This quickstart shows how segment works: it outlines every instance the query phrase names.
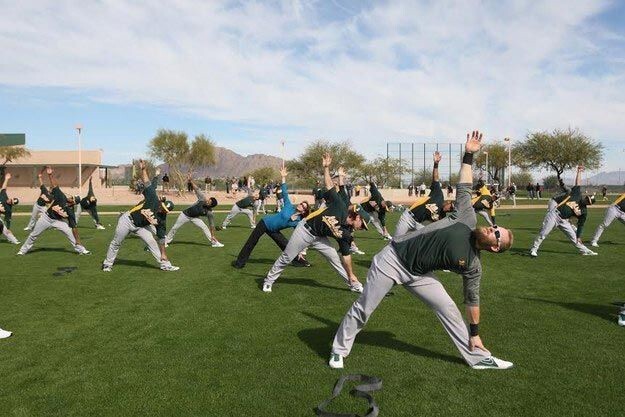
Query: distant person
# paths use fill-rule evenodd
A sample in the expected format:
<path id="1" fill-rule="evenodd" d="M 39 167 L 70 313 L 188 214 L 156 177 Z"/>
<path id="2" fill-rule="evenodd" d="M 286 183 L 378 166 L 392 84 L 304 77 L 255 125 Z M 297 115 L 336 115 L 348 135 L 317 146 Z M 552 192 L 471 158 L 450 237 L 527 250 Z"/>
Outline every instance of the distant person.
<path id="1" fill-rule="evenodd" d="M 207 176 L 204 180 L 205 186 L 205 192 L 209 192 L 212 191 L 212 180 L 211 178 Z"/>
<path id="2" fill-rule="evenodd" d="M 447 186 L 447 199 L 451 199 L 452 196 L 453 198 L 454 193 L 454 189 L 451 184 L 450 182 Z"/>
<path id="3" fill-rule="evenodd" d="M 170 179 L 167 173 L 166 172 L 162 178 L 163 186 L 162 185 L 163 192 L 169 192 L 170 190 Z M 139 191 L 139 190 L 137 190 L 138 192 L 136 193 L 140 194 L 143 190 Z"/>
<path id="4" fill-rule="evenodd" d="M 608 200 L 607 197 L 607 187 L 604 185 L 602 188 L 602 193 L 603 201 L 607 201 Z"/>
<path id="5" fill-rule="evenodd" d="M 536 183 L 535 189 L 536 197 L 537 199 L 541 199 L 541 194 L 542 188 L 539 183 Z"/>
<path id="6" fill-rule="evenodd" d="M 419 195 L 421 196 L 425 196 L 427 187 L 425 183 L 423 181 L 422 183 L 419 187 Z"/>
<path id="7" fill-rule="evenodd" d="M 526 185 L 526 190 L 528 194 L 528 198 L 530 199 L 534 199 L 534 186 L 530 183 L 528 183 L 527 187 Z"/>
<path id="8" fill-rule="evenodd" d="M 515 183 L 512 183 L 508 188 L 508 193 L 513 203 L 513 207 L 516 207 L 516 187 Z"/>
<path id="9" fill-rule="evenodd" d="M 408 196 L 411 197 L 413 195 L 414 185 L 413 183 L 412 183 L 408 185 Z"/>
<path id="10" fill-rule="evenodd" d="M 194 186 L 192 178 L 191 177 L 189 173 L 187 181 L 187 192 L 194 192 Z"/>
<path id="11" fill-rule="evenodd" d="M 229 194 L 230 194 L 231 190 L 231 181 L 229 177 L 226 177 L 225 181 L 226 193 Z"/>

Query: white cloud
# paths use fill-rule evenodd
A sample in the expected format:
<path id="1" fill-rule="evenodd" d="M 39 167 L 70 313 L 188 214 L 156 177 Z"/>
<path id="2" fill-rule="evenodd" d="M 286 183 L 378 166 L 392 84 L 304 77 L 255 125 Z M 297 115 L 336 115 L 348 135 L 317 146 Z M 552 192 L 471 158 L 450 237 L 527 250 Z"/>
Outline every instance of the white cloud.
<path id="1" fill-rule="evenodd" d="M 296 133 L 294 139 L 349 138 L 377 150 L 383 142 L 392 138 L 460 138 L 465 130 L 480 126 L 492 137 L 522 137 L 528 130 L 575 126 L 598 138 L 619 138 L 625 128 L 625 99 L 624 56 L 612 56 L 606 42 L 623 43 L 623 35 L 611 32 L 592 19 L 613 3 L 601 0 L 564 1 L 493 1 L 377 2 L 354 12 L 352 4 L 298 1 L 266 2 L 205 2 L 185 1 L 134 3 L 118 1 L 77 2 L 40 1 L 5 3 L 0 14 L 0 48 L 5 58 L 0 65 L 0 84 L 11 86 L 52 86 L 86 91 L 93 100 L 160 105 L 214 119 L 277 126 Z M 579 67 L 585 64 L 602 71 L 585 74 Z M 328 9 L 334 7 L 336 19 L 327 19 Z M 240 139 L 242 143 L 255 143 L 252 137 Z"/>

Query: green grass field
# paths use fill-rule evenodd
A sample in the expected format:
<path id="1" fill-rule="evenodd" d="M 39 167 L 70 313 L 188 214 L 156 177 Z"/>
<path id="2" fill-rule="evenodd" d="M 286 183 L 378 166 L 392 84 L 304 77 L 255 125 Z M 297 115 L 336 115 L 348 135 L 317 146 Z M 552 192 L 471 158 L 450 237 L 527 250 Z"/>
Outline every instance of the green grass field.
<path id="1" fill-rule="evenodd" d="M 270 239 L 263 237 L 246 269 L 236 270 L 229 265 L 248 235 L 247 219 L 240 215 L 228 229 L 217 234 L 226 247 L 214 250 L 203 241 L 199 230 L 187 224 L 167 251 L 180 272 L 163 273 L 136 237 L 126 240 L 112 274 L 99 271 L 117 219 L 108 215 L 103 224 L 113 224 L 105 231 L 92 230 L 90 221 L 83 216 L 80 233 L 92 256 L 77 256 L 57 231 L 47 231 L 27 257 L 15 257 L 18 248 L 0 240 L 0 326 L 13 331 L 15 336 L 0 342 L 0 416 L 314 416 L 313 407 L 328 397 L 339 373 L 326 366 L 332 338 L 339 322 L 357 295 L 349 291 L 319 254 L 310 251 L 311 268 L 288 268 L 269 295 L 260 291 L 260 282 L 280 252 Z M 481 336 L 494 355 L 516 363 L 510 371 L 474 371 L 465 365 L 430 309 L 399 287 L 382 304 L 358 338 L 343 373 L 365 373 L 383 378 L 383 390 L 374 394 L 383 416 L 554 416 L 625 416 L 622 386 L 625 370 L 625 329 L 616 325 L 617 308 L 609 303 L 625 299 L 624 273 L 625 228 L 617 222 L 607 229 L 597 257 L 582 257 L 557 229 L 546 239 L 536 260 L 525 255 L 542 221 L 543 210 L 498 211 L 498 222 L 515 230 L 515 247 L 506 255 L 483 254 Z M 358 245 L 368 254 L 354 258 L 356 274 L 364 281 L 372 255 L 386 244 L 372 231 L 357 234 Z M 461 277 L 441 272 L 438 276 L 454 299 L 461 303 Z M 365 412 L 365 402 L 349 398 L 346 391 L 332 409 L 345 412 Z M 604 212 L 592 209 L 585 235 L 587 241 Z M 26 217 L 15 217 L 13 230 L 22 241 Z M 54 277 L 58 267 L 78 267 L 73 273 Z"/>

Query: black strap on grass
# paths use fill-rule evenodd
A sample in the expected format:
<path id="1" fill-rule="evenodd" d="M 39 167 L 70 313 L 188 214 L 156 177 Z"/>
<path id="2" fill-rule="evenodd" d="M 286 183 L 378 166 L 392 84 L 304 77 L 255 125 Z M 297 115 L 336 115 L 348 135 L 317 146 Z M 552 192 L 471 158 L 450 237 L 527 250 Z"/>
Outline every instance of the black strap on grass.
<path id="1" fill-rule="evenodd" d="M 315 411 L 316 414 L 321 417 L 377 417 L 379 413 L 379 407 L 373 398 L 369 393 L 382 389 L 382 382 L 381 378 L 358 374 L 353 375 L 345 375 L 341 376 L 334 386 L 331 397 L 319 404 Z M 367 400 L 369 405 L 367 413 L 363 416 L 353 413 L 337 413 L 326 411 L 325 408 L 336 398 L 341 394 L 344 384 L 349 381 L 362 382 L 362 384 L 356 386 L 350 391 L 350 395 Z"/>

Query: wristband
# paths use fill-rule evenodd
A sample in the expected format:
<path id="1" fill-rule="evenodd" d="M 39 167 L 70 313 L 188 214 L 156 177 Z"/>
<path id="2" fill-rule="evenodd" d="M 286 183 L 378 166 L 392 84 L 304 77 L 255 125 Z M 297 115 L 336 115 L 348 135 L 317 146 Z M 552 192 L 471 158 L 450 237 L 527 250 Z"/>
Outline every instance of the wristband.
<path id="1" fill-rule="evenodd" d="M 473 161 L 473 154 L 471 153 L 465 152 L 462 159 L 462 163 L 470 165 L 472 165 Z"/>
<path id="2" fill-rule="evenodd" d="M 434 162 L 434 169 L 438 169 L 439 165 L 439 163 L 438 162 Z"/>
<path id="3" fill-rule="evenodd" d="M 477 324 L 471 324 L 470 322 L 469 326 L 470 330 L 470 336 L 473 337 L 478 336 L 479 334 L 479 325 Z"/>

